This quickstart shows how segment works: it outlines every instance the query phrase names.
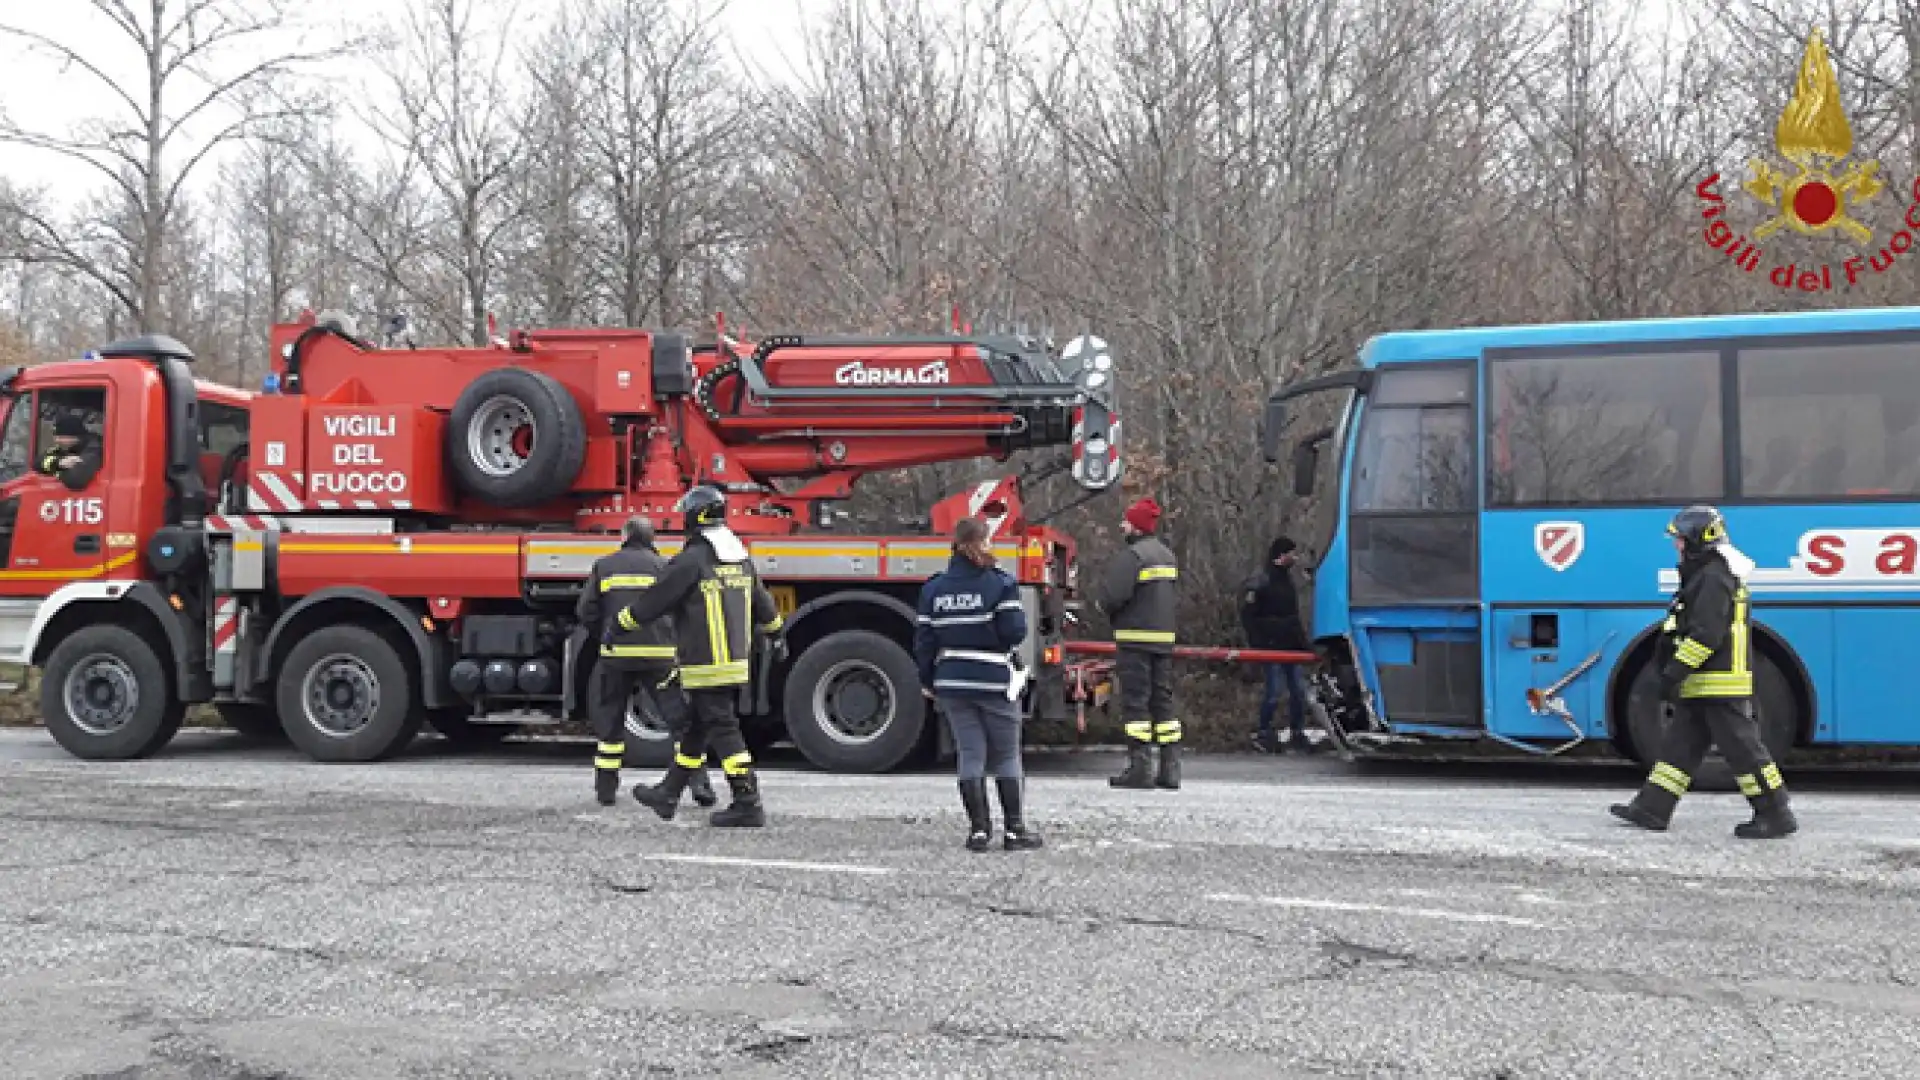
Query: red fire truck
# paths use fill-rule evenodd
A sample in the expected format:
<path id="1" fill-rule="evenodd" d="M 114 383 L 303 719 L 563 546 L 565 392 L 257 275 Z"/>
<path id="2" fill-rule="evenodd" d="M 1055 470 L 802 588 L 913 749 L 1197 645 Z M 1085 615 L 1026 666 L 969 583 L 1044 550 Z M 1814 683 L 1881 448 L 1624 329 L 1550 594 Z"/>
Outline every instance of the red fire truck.
<path id="1" fill-rule="evenodd" d="M 690 485 L 716 484 L 786 618 L 790 657 L 780 665 L 762 648 L 740 710 L 757 743 L 787 737 L 820 768 L 880 772 L 936 747 L 909 651 L 918 587 L 947 561 L 943 535 L 961 515 L 985 516 L 1028 605 L 1029 713 L 1056 719 L 1086 687 L 1061 650 L 1075 586 L 1075 545 L 1058 531 L 1027 520 L 1017 476 L 957 493 L 897 535 L 840 535 L 834 506 L 872 471 L 1070 446 L 1056 467 L 1096 494 L 1121 476 L 1111 354 L 1099 338 L 1079 337 L 1058 353 L 1019 337 L 766 338 L 693 347 L 686 335 L 632 330 L 516 331 L 488 348 L 378 348 L 356 338 L 344 319 L 311 315 L 273 329 L 274 366 L 260 394 L 195 380 L 187 347 L 162 335 L 117 343 L 93 356 L 0 373 L 6 418 L 0 426 L 0 661 L 39 669 L 43 720 L 66 750 L 86 759 L 137 759 L 168 744 L 191 703 L 211 703 L 232 727 L 262 737 L 284 736 L 318 761 L 372 761 L 394 754 L 426 726 L 472 744 L 579 715 L 595 651 L 572 617 L 581 582 L 630 514 L 649 514 L 670 539 L 681 525 L 672 507 Z M 60 416 L 80 418 L 99 469 L 83 481 L 44 466 Z M 670 739 L 642 696 L 629 711 L 633 764 L 661 764 Z"/>

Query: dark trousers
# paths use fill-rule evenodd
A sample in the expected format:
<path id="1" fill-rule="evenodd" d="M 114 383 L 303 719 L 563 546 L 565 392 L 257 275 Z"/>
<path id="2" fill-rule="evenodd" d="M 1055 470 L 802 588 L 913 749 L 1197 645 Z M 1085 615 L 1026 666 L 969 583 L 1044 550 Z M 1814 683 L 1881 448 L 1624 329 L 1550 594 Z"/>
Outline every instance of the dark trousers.
<path id="1" fill-rule="evenodd" d="M 1116 673 L 1120 686 L 1125 734 L 1129 741 L 1145 744 L 1159 743 L 1170 744 L 1180 742 L 1182 735 L 1181 723 L 1174 717 L 1174 694 L 1172 682 L 1172 656 L 1168 654 L 1121 646 L 1117 650 Z"/>
<path id="2" fill-rule="evenodd" d="M 1734 771 L 1741 791 L 1751 799 L 1784 786 L 1780 772 L 1762 738 L 1750 699 L 1745 699 L 1685 698 L 1676 706 L 1665 749 L 1649 777 L 1648 784 L 1661 788 L 1678 798 L 1690 786 L 1693 776 L 1711 748 L 1716 745 Z"/>
<path id="3" fill-rule="evenodd" d="M 969 697 L 942 695 L 937 699 L 955 742 L 958 778 L 962 780 L 981 779 L 990 771 L 997 777 L 1012 778 L 1022 776 L 1019 705 L 1003 697 Z"/>
<path id="4" fill-rule="evenodd" d="M 619 768 L 618 759 L 624 754 L 625 724 L 630 701 L 636 691 L 643 690 L 650 696 L 662 719 L 671 730 L 677 732 L 685 726 L 688 709 L 684 692 L 672 681 L 673 667 L 662 664 L 640 665 L 602 657 L 597 663 L 589 682 L 588 716 L 600 744 L 598 757 L 613 760 L 612 764 L 595 763 L 602 768 Z"/>
<path id="5" fill-rule="evenodd" d="M 686 692 L 690 705 L 688 725 L 676 744 L 676 764 L 689 769 L 700 768 L 709 754 L 718 760 L 729 779 L 752 775 L 752 759 L 747 749 L 735 710 L 738 687 L 724 687 L 711 690 L 695 690 Z"/>
<path id="6" fill-rule="evenodd" d="M 1289 664 L 1266 664 L 1265 669 L 1265 688 L 1259 716 L 1259 733 L 1268 734 L 1272 733 L 1274 715 L 1278 708 L 1282 681 L 1286 686 L 1288 711 L 1291 733 L 1296 738 L 1304 736 L 1304 682 L 1298 666 Z"/>

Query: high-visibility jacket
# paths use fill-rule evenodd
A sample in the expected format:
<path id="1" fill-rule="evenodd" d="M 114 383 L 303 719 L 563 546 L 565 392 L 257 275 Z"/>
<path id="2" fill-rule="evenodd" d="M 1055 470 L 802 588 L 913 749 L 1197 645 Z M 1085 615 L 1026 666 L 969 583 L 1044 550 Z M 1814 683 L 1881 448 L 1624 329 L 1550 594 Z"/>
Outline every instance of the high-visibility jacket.
<path id="1" fill-rule="evenodd" d="M 1753 693 L 1749 591 L 1717 552 L 1683 563 L 1680 584 L 1661 628 L 1667 636 L 1667 678 L 1681 678 L 1681 698 L 1748 698 Z"/>
<path id="2" fill-rule="evenodd" d="M 668 562 L 658 581 L 615 615 L 617 625 L 638 627 L 671 612 L 676 632 L 681 687 L 690 691 L 738 686 L 751 681 L 749 661 L 754 632 L 772 634 L 783 627 L 772 595 L 762 586 L 745 545 L 724 526 L 704 529 L 690 536 L 682 550 Z"/>
<path id="3" fill-rule="evenodd" d="M 1171 653 L 1175 643 L 1176 588 L 1178 571 L 1174 554 L 1154 535 L 1136 535 L 1129 540 L 1127 549 L 1116 555 L 1107 568 L 1099 603 L 1111 619 L 1116 645 L 1150 652 Z"/>
<path id="4" fill-rule="evenodd" d="M 617 620 L 618 614 L 635 603 L 647 590 L 656 584 L 668 562 L 653 546 L 636 537 L 625 542 L 621 548 L 596 561 L 577 605 L 579 622 L 598 636 L 602 658 L 636 662 L 628 666 L 672 665 L 676 656 L 674 629 L 669 616 L 628 627 Z"/>

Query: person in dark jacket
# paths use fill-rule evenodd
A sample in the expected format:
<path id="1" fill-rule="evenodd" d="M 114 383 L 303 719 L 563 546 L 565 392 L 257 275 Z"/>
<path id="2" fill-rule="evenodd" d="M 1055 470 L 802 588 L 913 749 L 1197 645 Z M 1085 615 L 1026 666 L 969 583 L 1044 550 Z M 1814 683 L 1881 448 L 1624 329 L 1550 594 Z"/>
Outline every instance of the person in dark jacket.
<path id="1" fill-rule="evenodd" d="M 1717 744 L 1753 808 L 1753 819 L 1735 826 L 1735 836 L 1744 839 L 1777 839 L 1798 831 L 1782 774 L 1761 736 L 1753 707 L 1753 680 L 1748 580 L 1755 563 L 1731 544 L 1722 514 L 1712 506 L 1696 505 L 1681 510 L 1666 528 L 1678 553 L 1679 584 L 1663 624 L 1659 654 L 1661 698 L 1675 708 L 1665 747 L 1632 802 L 1610 806 L 1611 814 L 1639 828 L 1663 832 L 1710 748 Z"/>
<path id="2" fill-rule="evenodd" d="M 669 616 L 627 630 L 614 617 L 654 585 L 668 562 L 655 548 L 655 528 L 649 519 L 637 516 L 624 523 L 621 548 L 597 560 L 577 604 L 578 621 L 600 645 L 588 688 L 588 714 L 598 740 L 595 761 L 595 791 L 601 806 L 615 805 L 625 749 L 625 725 L 629 704 L 638 690 L 645 689 L 676 738 L 684 728 L 688 712 L 686 700 L 676 683 L 674 629 Z M 703 765 L 691 777 L 688 787 L 699 806 L 710 807 L 717 801 Z"/>
<path id="3" fill-rule="evenodd" d="M 55 417 L 55 442 L 40 459 L 38 471 L 57 478 L 72 491 L 81 491 L 92 481 L 102 465 L 103 457 L 101 446 L 92 438 L 81 413 L 66 411 Z"/>
<path id="4" fill-rule="evenodd" d="M 914 651 L 924 696 L 937 703 L 946 718 L 956 747 L 959 791 L 971 826 L 965 847 L 978 853 L 990 847 L 992 826 L 984 773 L 993 771 L 1004 822 L 1003 848 L 1010 851 L 1040 848 L 1043 840 L 1024 823 L 1019 696 L 1024 680 L 1018 651 L 1029 631 L 1017 581 L 997 566 L 988 530 L 978 518 L 965 518 L 956 525 L 949 568 L 926 583 L 920 593 Z"/>
<path id="5" fill-rule="evenodd" d="M 1108 781 L 1116 788 L 1180 788 L 1179 751 L 1183 725 L 1175 718 L 1171 663 L 1175 643 L 1176 587 L 1178 571 L 1174 554 L 1156 535 L 1161 510 L 1154 500 L 1145 497 L 1124 513 L 1122 529 L 1128 546 L 1106 567 L 1098 603 L 1111 619 L 1116 646 L 1116 675 L 1120 683 L 1124 728 L 1130 755 L 1126 769 Z M 1160 756 L 1157 776 L 1152 773 L 1152 752 L 1157 743 Z"/>
<path id="6" fill-rule="evenodd" d="M 1279 536 L 1268 546 L 1267 565 L 1242 584 L 1241 615 L 1250 648 L 1293 651 L 1310 651 L 1291 570 L 1297 559 L 1297 547 L 1289 537 Z M 1282 749 L 1273 727 L 1282 684 L 1286 686 L 1291 748 L 1296 752 L 1309 752 L 1315 747 L 1305 734 L 1304 682 L 1298 665 L 1265 664 L 1265 688 L 1254 740 L 1259 749 L 1276 753 Z"/>
<path id="7" fill-rule="evenodd" d="M 632 796 L 668 821 L 673 817 L 680 797 L 709 752 L 719 758 L 734 798 L 729 807 L 712 813 L 709 824 L 720 827 L 762 827 L 766 821 L 751 756 L 739 727 L 735 698 L 751 680 L 750 660 L 756 635 L 770 636 L 776 663 L 784 657 L 783 623 L 771 595 L 761 583 L 747 546 L 726 525 L 727 499 L 719 489 L 705 485 L 692 489 L 675 508 L 684 515 L 687 539 L 681 552 L 668 562 L 658 581 L 616 616 L 619 626 L 630 629 L 672 613 L 677 639 L 676 651 L 680 681 L 691 701 L 692 722 L 676 745 L 676 758 L 658 785 L 635 785 Z"/>

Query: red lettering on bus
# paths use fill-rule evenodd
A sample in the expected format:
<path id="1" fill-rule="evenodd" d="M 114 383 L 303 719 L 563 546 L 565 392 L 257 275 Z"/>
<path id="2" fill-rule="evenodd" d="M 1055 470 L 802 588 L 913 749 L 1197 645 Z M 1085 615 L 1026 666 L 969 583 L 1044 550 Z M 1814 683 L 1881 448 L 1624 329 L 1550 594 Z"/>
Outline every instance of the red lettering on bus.
<path id="1" fill-rule="evenodd" d="M 1845 568 L 1844 551 L 1844 538 L 1837 536 L 1822 534 L 1810 537 L 1806 543 L 1807 557 L 1806 568 L 1810 574 L 1823 577 L 1836 575 Z"/>
<path id="2" fill-rule="evenodd" d="M 1920 555 L 1920 542 L 1913 536 L 1902 533 L 1892 533 L 1881 540 L 1881 550 L 1876 560 L 1876 570 L 1883 575 L 1910 575 L 1915 572 L 1917 559 Z"/>

